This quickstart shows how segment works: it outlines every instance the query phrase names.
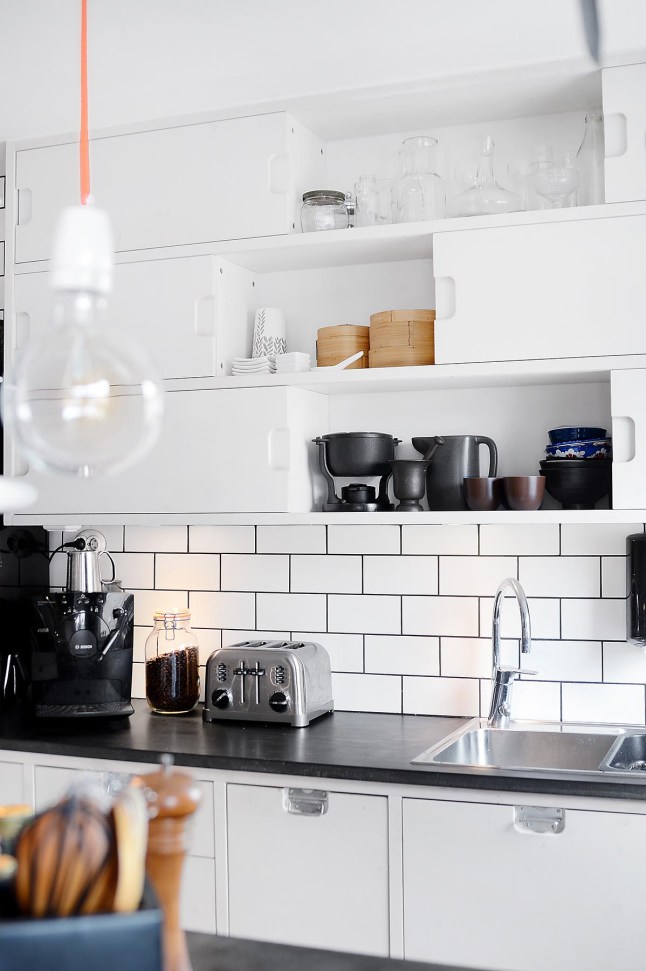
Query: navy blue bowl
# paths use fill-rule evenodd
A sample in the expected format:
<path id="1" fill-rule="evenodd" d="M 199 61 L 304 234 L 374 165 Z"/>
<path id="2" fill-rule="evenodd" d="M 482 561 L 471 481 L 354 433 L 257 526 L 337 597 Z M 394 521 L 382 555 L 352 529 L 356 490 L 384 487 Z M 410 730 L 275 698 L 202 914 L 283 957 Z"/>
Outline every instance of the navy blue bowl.
<path id="1" fill-rule="evenodd" d="M 612 453 L 612 439 L 607 439 L 594 440 L 565 441 L 555 445 L 548 445 L 545 450 L 548 458 L 573 460 L 571 459 L 599 459 L 611 457 Z"/>
<path id="2" fill-rule="evenodd" d="M 567 442 L 605 438 L 608 431 L 604 428 L 588 426 L 561 426 L 547 431 L 551 445 Z"/>

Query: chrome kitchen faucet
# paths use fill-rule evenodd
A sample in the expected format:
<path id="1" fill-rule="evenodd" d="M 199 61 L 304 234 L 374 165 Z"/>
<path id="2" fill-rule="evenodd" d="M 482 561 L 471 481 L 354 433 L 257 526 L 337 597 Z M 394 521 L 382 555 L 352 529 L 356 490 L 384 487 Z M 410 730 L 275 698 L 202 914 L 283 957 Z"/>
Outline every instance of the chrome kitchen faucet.
<path id="1" fill-rule="evenodd" d="M 493 659 L 491 704 L 487 723 L 490 728 L 508 728 L 511 712 L 511 692 L 514 678 L 521 674 L 534 675 L 538 672 L 516 668 L 504 668 L 500 666 L 500 614 L 502 602 L 507 588 L 511 590 L 517 599 L 521 621 L 521 653 L 529 653 L 531 648 L 530 616 L 526 596 L 520 583 L 512 578 L 506 578 L 500 584 L 494 597 L 492 628 L 492 647 Z"/>

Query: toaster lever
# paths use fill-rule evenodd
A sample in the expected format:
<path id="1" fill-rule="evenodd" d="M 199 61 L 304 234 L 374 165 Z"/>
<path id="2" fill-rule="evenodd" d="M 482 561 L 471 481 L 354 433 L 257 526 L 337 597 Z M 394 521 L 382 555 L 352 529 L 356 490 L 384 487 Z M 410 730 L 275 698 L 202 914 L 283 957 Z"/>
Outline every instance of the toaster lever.
<path id="1" fill-rule="evenodd" d="M 283 790 L 283 806 L 286 812 L 293 814 L 312 816 L 317 816 L 324 815 L 328 810 L 328 793 L 322 790 L 318 790 L 297 788 L 287 788 Z"/>

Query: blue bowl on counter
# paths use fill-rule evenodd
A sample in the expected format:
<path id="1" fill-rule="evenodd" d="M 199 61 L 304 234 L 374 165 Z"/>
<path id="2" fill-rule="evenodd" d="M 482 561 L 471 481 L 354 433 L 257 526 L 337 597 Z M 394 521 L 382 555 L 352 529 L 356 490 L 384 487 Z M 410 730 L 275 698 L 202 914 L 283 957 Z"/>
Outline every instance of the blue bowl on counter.
<path id="1" fill-rule="evenodd" d="M 611 439 L 602 438 L 600 439 L 564 441 L 558 444 L 547 445 L 545 452 L 548 458 L 555 459 L 606 459 L 612 456 L 612 448 Z"/>
<path id="2" fill-rule="evenodd" d="M 548 434 L 551 445 L 556 445 L 562 443 L 567 443 L 605 439 L 608 431 L 604 428 L 589 426 L 560 426 L 560 427 L 549 430 Z"/>

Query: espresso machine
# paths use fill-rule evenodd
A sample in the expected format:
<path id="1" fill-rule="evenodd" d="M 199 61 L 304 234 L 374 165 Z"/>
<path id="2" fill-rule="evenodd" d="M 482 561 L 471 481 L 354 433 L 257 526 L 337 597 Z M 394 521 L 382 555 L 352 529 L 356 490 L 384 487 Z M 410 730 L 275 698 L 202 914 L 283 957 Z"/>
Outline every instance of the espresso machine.
<path id="1" fill-rule="evenodd" d="M 119 582 L 101 580 L 100 559 L 104 555 L 108 558 L 105 536 L 98 531 L 88 529 L 78 533 L 74 539 L 61 547 L 67 554 L 67 578 L 64 590 L 33 598 L 31 636 L 32 648 L 30 656 L 32 696 L 36 716 L 43 718 L 109 717 L 132 714 L 131 691 L 133 648 L 134 597 L 123 590 Z"/>

